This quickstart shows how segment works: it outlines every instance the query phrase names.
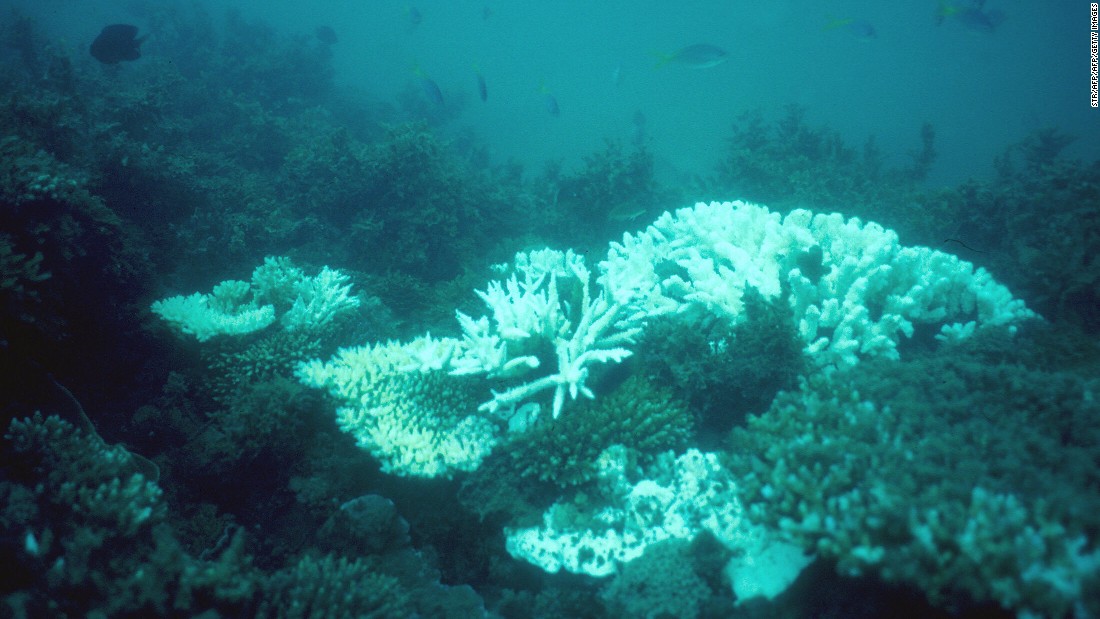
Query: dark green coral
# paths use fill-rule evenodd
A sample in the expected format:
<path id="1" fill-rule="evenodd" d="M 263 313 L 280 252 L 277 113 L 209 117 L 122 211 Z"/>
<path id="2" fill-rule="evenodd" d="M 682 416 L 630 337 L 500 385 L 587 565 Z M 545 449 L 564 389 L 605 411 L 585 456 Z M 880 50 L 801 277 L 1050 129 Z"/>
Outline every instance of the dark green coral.
<path id="1" fill-rule="evenodd" d="M 192 616 L 212 607 L 232 615 L 249 606 L 254 591 L 253 576 L 236 552 L 226 552 L 216 561 L 198 562 L 186 554 L 166 523 L 166 509 L 159 487 L 139 473 L 131 455 L 119 446 L 110 446 L 55 416 L 13 420 L 0 453 L 6 478 L 0 485 L 0 495 L 8 499 L 0 515 L 3 528 L 20 543 L 5 560 L 9 569 L 20 575 L 0 583 L 0 596 L 16 616 L 99 616 L 122 617 L 155 616 Z"/>
<path id="2" fill-rule="evenodd" d="M 293 566 L 278 572 L 268 579 L 258 617 L 273 619 L 341 618 L 382 619 L 414 616 L 414 608 L 407 593 L 400 586 L 398 579 L 378 572 L 365 560 L 326 555 L 321 557 L 304 556 Z"/>
<path id="3" fill-rule="evenodd" d="M 609 393 L 566 412 L 556 420 L 547 419 L 516 439 L 507 449 L 520 476 L 567 487 L 585 483 L 595 476 L 595 459 L 608 446 L 620 444 L 646 454 L 654 455 L 670 449 L 677 450 L 684 448 L 692 432 L 691 412 L 670 391 L 643 377 L 633 376 Z"/>
<path id="4" fill-rule="evenodd" d="M 1095 463 L 1100 460 L 1100 430 L 1095 422 L 1100 409 L 1092 394 L 1093 384 L 1080 374 L 1029 365 L 1043 355 L 1026 336 L 1013 352 L 978 340 L 969 352 L 950 347 L 931 357 L 904 362 L 871 361 L 854 370 L 811 377 L 799 391 L 781 394 L 768 412 L 750 420 L 748 428 L 734 432 L 732 466 L 742 477 L 742 499 L 754 517 L 822 555 L 838 560 L 839 569 L 850 574 L 869 572 L 915 584 L 937 603 L 966 597 L 1060 617 L 1076 599 L 1087 599 L 1090 594 L 1071 590 L 1095 577 L 1100 561 L 1094 541 L 1100 531 L 1100 478 Z M 1050 584 L 1055 580 L 1068 584 L 1063 590 Z"/>
<path id="5" fill-rule="evenodd" d="M 697 308 L 652 320 L 637 347 L 634 363 L 656 383 L 669 386 L 679 398 L 687 402 L 695 413 L 703 440 L 717 441 L 749 414 L 765 410 L 778 390 L 793 388 L 805 367 L 802 345 L 789 311 L 783 305 L 770 303 L 754 290 L 749 288 L 744 297 L 746 320 L 737 325 Z"/>

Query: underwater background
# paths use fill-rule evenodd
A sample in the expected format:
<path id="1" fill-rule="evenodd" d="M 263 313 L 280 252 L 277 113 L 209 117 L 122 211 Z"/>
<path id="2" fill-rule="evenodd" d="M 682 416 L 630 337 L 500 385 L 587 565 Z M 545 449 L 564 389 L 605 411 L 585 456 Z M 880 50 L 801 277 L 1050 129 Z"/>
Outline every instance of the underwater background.
<path id="1" fill-rule="evenodd" d="M 902 2 L 353 2 L 2 1 L 0 7 L 0 542 L 3 617 L 1094 617 L 1100 615 L 1100 340 L 1100 111 L 1090 105 L 1090 3 L 977 0 Z"/>

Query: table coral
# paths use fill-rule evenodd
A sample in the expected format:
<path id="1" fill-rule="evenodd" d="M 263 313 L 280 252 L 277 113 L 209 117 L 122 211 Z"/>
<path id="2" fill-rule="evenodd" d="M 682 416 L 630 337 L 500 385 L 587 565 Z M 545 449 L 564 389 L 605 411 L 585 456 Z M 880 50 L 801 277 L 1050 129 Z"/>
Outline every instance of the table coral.
<path id="1" fill-rule="evenodd" d="M 615 297 L 630 298 L 651 316 L 680 311 L 686 306 L 697 305 L 737 322 L 744 318 L 744 292 L 751 287 L 769 300 L 780 299 L 791 307 L 807 352 L 817 365 L 851 366 L 868 357 L 898 358 L 897 344 L 901 336 L 912 337 L 918 324 L 938 325 L 941 339 L 959 339 L 972 333 L 978 326 L 1011 325 L 1035 315 L 984 270 L 954 256 L 927 248 L 901 246 L 897 234 L 874 223 L 798 209 L 784 216 L 760 206 L 740 202 L 703 204 L 666 213 L 642 233 L 624 235 L 623 242 L 613 244 L 606 261 L 601 264 L 601 281 Z"/>
<path id="2" fill-rule="evenodd" d="M 455 340 L 435 340 L 425 337 L 406 344 L 391 342 L 368 346 L 341 349 L 328 363 L 317 360 L 301 364 L 296 372 L 300 380 L 310 386 L 324 388 L 341 403 L 336 412 L 339 425 L 354 436 L 359 444 L 380 460 L 384 471 L 402 475 L 427 477 L 450 476 L 458 471 L 474 469 L 496 443 L 496 430 L 490 420 L 473 414 L 477 407 L 475 379 L 451 376 L 437 366 L 440 359 L 445 359 L 456 344 Z"/>
<path id="3" fill-rule="evenodd" d="M 241 335 L 266 329 L 278 319 L 285 330 L 315 332 L 331 323 L 335 317 L 355 309 L 360 305 L 360 299 L 352 294 L 348 275 L 325 266 L 316 276 L 308 276 L 286 257 L 269 257 L 252 272 L 251 281 L 229 280 L 218 283 L 210 294 L 196 293 L 187 296 L 179 295 L 154 302 L 150 309 L 179 331 L 192 335 L 202 343 L 218 335 Z"/>

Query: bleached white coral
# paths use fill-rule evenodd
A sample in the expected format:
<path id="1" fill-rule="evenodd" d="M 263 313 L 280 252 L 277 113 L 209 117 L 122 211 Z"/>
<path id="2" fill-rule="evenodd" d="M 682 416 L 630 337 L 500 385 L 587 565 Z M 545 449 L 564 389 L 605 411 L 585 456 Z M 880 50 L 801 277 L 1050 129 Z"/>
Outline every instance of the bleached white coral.
<path id="1" fill-rule="evenodd" d="M 318 276 L 308 277 L 287 258 L 269 257 L 253 271 L 251 282 L 228 280 L 217 284 L 210 294 L 196 293 L 186 296 L 175 296 L 154 302 L 150 309 L 182 332 L 193 335 L 201 342 L 218 335 L 241 335 L 261 330 L 275 322 L 277 315 L 281 314 L 280 322 L 287 331 L 320 329 L 327 325 L 338 315 L 359 307 L 360 299 L 350 292 L 349 276 L 324 266 Z"/>
<path id="2" fill-rule="evenodd" d="M 944 338 L 965 337 L 975 329 L 965 325 L 973 320 L 977 326 L 1008 325 L 1035 315 L 984 270 L 954 256 L 928 248 L 901 246 L 897 234 L 874 223 L 798 209 L 784 217 L 764 207 L 740 202 L 702 204 L 664 214 L 642 233 L 626 235 L 621 243 L 614 243 L 602 268 L 601 282 L 613 295 L 631 298 L 651 316 L 679 311 L 690 305 L 700 305 L 737 323 L 744 319 L 742 297 L 749 286 L 768 299 L 784 298 L 792 310 L 808 354 L 819 365 L 851 365 L 866 357 L 896 358 L 899 337 L 912 337 L 915 323 L 942 325 Z"/>
<path id="3" fill-rule="evenodd" d="M 360 303 L 359 298 L 351 294 L 350 276 L 325 266 L 318 275 L 311 277 L 304 277 L 294 282 L 293 289 L 295 294 L 291 306 L 281 318 L 281 322 L 287 330 L 314 329 L 327 325 L 337 316 L 358 307 Z"/>
<path id="4" fill-rule="evenodd" d="M 730 549 L 742 551 L 755 542 L 758 533 L 743 517 L 743 509 L 736 495 L 736 482 L 714 454 L 692 449 L 677 457 L 671 452 L 661 455 L 655 463 L 644 471 L 635 469 L 627 463 L 627 449 L 614 445 L 599 457 L 600 500 L 596 502 L 607 506 L 584 516 L 585 525 L 577 527 L 569 515 L 577 509 L 565 503 L 557 503 L 546 512 L 541 525 L 506 530 L 506 549 L 515 557 L 528 561 L 552 573 L 562 570 L 599 577 L 615 573 L 621 565 L 640 557 L 648 546 L 669 539 L 691 539 L 706 530 Z"/>
<path id="5" fill-rule="evenodd" d="M 452 376 L 437 367 L 437 353 L 450 354 L 457 341 L 425 337 L 406 344 L 395 342 L 341 349 L 327 362 L 316 360 L 301 364 L 297 370 L 298 377 L 304 384 L 325 389 L 342 402 L 336 412 L 339 425 L 381 462 L 383 471 L 400 475 L 426 477 L 448 477 L 459 471 L 472 471 L 496 444 L 495 427 L 489 420 L 476 415 L 477 398 L 472 379 Z"/>
<path id="6" fill-rule="evenodd" d="M 270 305 L 259 306 L 247 303 L 228 305 L 218 296 L 216 287 L 214 294 L 209 295 L 197 293 L 186 296 L 175 296 L 154 302 L 151 307 L 152 311 L 183 333 L 193 335 L 200 341 L 205 341 L 217 335 L 241 335 L 264 329 L 275 321 L 274 307 Z"/>
<path id="7" fill-rule="evenodd" d="M 484 374 L 493 378 L 524 378 L 528 381 L 494 394 L 480 409 L 492 413 L 503 407 L 510 408 L 542 391 L 553 390 L 552 414 L 556 418 L 561 412 L 567 394 L 572 400 L 581 395 L 591 398 L 593 394 L 586 384 L 590 365 L 621 361 L 632 354 L 626 347 L 640 331 L 641 317 L 625 300 L 615 299 L 601 288 L 594 296 L 591 290 L 591 274 L 581 257 L 573 253 L 548 250 L 517 253 L 514 263 L 515 272 L 508 280 L 491 282 L 486 290 L 477 292 L 492 314 L 475 319 L 461 312 L 456 313 L 464 335 L 462 353 L 452 358 L 452 375 Z M 552 361 L 556 367 L 537 376 L 545 361 Z M 553 350 L 552 360 L 539 355 L 547 350 Z"/>

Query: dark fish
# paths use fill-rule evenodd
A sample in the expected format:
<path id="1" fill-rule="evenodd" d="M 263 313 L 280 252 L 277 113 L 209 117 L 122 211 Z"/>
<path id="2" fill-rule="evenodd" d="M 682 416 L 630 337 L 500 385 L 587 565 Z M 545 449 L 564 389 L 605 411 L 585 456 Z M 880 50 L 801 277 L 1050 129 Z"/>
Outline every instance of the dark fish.
<path id="1" fill-rule="evenodd" d="M 485 85 L 485 76 L 481 75 L 481 71 L 475 64 L 474 69 L 474 73 L 477 74 L 477 96 L 482 98 L 482 101 L 488 101 L 488 89 Z"/>
<path id="2" fill-rule="evenodd" d="M 330 45 L 337 43 L 338 39 L 334 29 L 326 25 L 316 27 L 315 36 L 323 43 Z"/>
<path id="3" fill-rule="evenodd" d="M 857 20 L 847 25 L 848 32 L 860 39 L 865 39 L 877 38 L 877 33 L 872 23 L 862 20 Z"/>
<path id="4" fill-rule="evenodd" d="M 421 23 L 423 18 L 422 15 L 415 6 L 411 6 L 406 9 L 406 17 L 408 24 L 407 28 L 408 32 L 413 32 Z"/>
<path id="5" fill-rule="evenodd" d="M 935 25 L 940 25 L 948 18 L 953 18 L 966 29 L 978 32 L 993 33 L 1006 18 L 1006 14 L 1002 11 L 995 9 L 988 11 L 984 9 L 985 0 L 972 0 L 971 4 L 956 5 L 940 0 L 935 17 Z"/>
<path id="6" fill-rule="evenodd" d="M 540 82 L 540 85 L 538 91 L 543 97 L 544 105 L 547 111 L 554 116 L 559 116 L 560 110 L 556 98 L 545 84 L 544 82 Z"/>
<path id="7" fill-rule="evenodd" d="M 646 139 L 646 130 L 647 120 L 645 116 L 640 110 L 636 110 L 633 115 L 632 120 L 634 128 L 632 139 L 633 144 L 639 147 L 644 146 Z"/>
<path id="8" fill-rule="evenodd" d="M 550 92 L 544 92 L 544 101 L 547 111 L 554 116 L 559 116 L 560 110 L 557 100 Z"/>
<path id="9" fill-rule="evenodd" d="M 971 7 L 959 11 L 955 16 L 956 20 L 964 27 L 972 31 L 990 33 L 994 32 L 997 28 L 1006 18 L 1006 14 L 1002 11 L 996 10 L 984 11 L 978 8 Z"/>
<path id="10" fill-rule="evenodd" d="M 421 87 L 426 96 L 436 105 L 443 105 L 444 101 L 442 93 L 438 85 L 430 78 L 426 76 L 421 76 Z"/>
<path id="11" fill-rule="evenodd" d="M 147 36 L 137 37 L 138 28 L 132 25 L 124 24 L 115 24 L 106 26 L 92 43 L 90 47 L 90 54 L 103 64 L 116 64 L 122 61 L 132 61 L 140 58 L 140 46 Z"/>

